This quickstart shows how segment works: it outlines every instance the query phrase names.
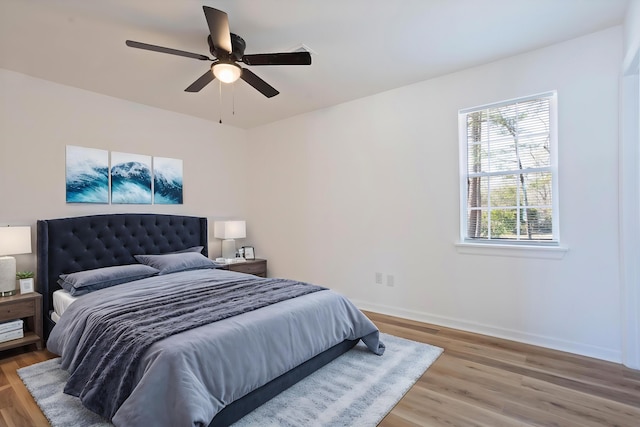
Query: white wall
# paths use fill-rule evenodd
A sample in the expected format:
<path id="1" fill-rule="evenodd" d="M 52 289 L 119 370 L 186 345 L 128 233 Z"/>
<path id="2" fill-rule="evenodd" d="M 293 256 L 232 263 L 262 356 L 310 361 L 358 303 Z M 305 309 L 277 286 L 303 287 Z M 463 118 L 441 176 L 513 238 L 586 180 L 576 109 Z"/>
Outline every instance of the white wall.
<path id="1" fill-rule="evenodd" d="M 257 256 L 269 257 L 269 274 L 323 283 L 353 298 L 361 307 L 617 361 L 621 358 L 620 279 L 618 269 L 617 153 L 618 147 L 618 74 L 622 59 L 623 29 L 615 28 L 547 48 L 247 131 L 48 82 L 0 69 L 0 224 L 32 224 L 38 219 L 111 212 L 158 212 L 248 219 L 248 244 L 255 244 Z M 463 255 L 455 251 L 459 218 L 457 111 L 462 108 L 555 89 L 559 92 L 559 144 L 562 241 L 570 250 L 562 260 Z M 64 203 L 64 148 L 66 144 L 184 159 L 185 204 L 180 206 L 81 205 Z M 374 272 L 395 276 L 395 287 L 374 284 Z M 18 256 L 18 269 L 35 269 L 35 255 Z"/>
<path id="2" fill-rule="evenodd" d="M 629 4 L 627 12 L 625 16 L 624 28 L 625 64 L 627 67 L 633 60 L 638 61 L 637 55 L 640 48 L 640 0 L 631 0 Z"/>
<path id="3" fill-rule="evenodd" d="M 269 257 L 269 274 L 301 279 L 329 286 L 355 300 L 360 307 L 616 361 L 620 361 L 620 283 L 618 267 L 618 217 L 617 180 L 619 68 L 622 61 L 622 27 L 617 27 L 561 44 L 250 130 L 252 184 L 249 188 L 248 232 L 259 256 Z M 458 109 L 553 90 L 558 90 L 561 236 L 569 251 L 562 260 L 551 260 L 458 254 L 454 246 L 458 238 L 459 198 L 457 113 Z M 395 287 L 374 284 L 374 272 L 395 276 Z"/>
<path id="4" fill-rule="evenodd" d="M 244 217 L 246 206 L 246 180 L 243 171 L 247 154 L 246 131 L 191 117 L 41 80 L 10 71 L 0 70 L 0 225 L 31 225 L 35 252 L 36 220 L 69 216 L 122 212 L 146 212 L 195 215 L 211 217 Z M 183 159 L 184 205 L 102 205 L 65 203 L 65 145 L 74 145 L 122 152 Z M 16 256 L 19 270 L 35 270 L 35 254 Z M 220 246 L 213 245 L 212 250 L 213 255 L 220 252 Z"/>

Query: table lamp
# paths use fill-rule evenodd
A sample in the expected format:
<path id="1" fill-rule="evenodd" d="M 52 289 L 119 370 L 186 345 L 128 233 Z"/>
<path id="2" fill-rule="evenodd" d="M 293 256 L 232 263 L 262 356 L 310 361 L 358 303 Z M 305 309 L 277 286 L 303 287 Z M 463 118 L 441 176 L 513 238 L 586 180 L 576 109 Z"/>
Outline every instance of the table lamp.
<path id="1" fill-rule="evenodd" d="M 0 227 L 0 297 L 14 295 L 16 292 L 16 262 L 15 258 L 8 255 L 26 254 L 31 252 L 31 227 L 27 226 L 9 226 L 5 227 Z"/>
<path id="2" fill-rule="evenodd" d="M 222 244 L 222 257 L 226 259 L 231 259 L 235 258 L 236 250 L 235 241 L 234 239 L 246 237 L 246 225 L 245 221 L 214 221 L 214 235 L 216 238 L 223 239 Z"/>

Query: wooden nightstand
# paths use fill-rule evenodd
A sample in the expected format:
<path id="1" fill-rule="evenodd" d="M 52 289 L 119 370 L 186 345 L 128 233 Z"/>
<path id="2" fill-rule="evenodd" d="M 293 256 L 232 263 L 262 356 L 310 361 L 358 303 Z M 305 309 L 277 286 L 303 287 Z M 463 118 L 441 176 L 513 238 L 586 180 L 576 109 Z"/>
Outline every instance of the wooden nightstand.
<path id="1" fill-rule="evenodd" d="M 227 264 L 219 268 L 227 270 L 244 273 L 251 274 L 261 277 L 267 277 L 267 260 L 263 259 L 256 259 L 254 260 L 248 260 L 244 262 L 237 263 Z"/>
<path id="2" fill-rule="evenodd" d="M 0 298 L 0 322 L 9 321 L 19 319 L 24 319 L 25 323 L 25 328 L 24 337 L 0 343 L 0 351 L 32 344 L 36 344 L 38 350 L 43 349 L 42 337 L 43 333 L 42 310 L 42 295 L 36 292 L 21 294 Z"/>

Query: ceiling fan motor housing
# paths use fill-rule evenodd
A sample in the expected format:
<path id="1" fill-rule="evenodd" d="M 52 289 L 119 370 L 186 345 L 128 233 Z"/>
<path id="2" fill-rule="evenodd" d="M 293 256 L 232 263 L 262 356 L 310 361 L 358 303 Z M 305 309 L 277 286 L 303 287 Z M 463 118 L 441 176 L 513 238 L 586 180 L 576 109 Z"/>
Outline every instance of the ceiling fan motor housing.
<path id="1" fill-rule="evenodd" d="M 228 60 L 241 61 L 244 55 L 246 47 L 246 43 L 243 38 L 233 33 L 230 33 L 231 38 L 232 50 L 231 56 L 225 51 L 216 47 L 213 43 L 212 39 L 210 35 L 206 38 L 209 45 L 211 54 L 218 59 L 223 60 Z"/>
<path id="2" fill-rule="evenodd" d="M 241 61 L 244 55 L 246 44 L 243 38 L 233 33 L 230 33 L 231 36 L 233 55 L 237 61 Z"/>

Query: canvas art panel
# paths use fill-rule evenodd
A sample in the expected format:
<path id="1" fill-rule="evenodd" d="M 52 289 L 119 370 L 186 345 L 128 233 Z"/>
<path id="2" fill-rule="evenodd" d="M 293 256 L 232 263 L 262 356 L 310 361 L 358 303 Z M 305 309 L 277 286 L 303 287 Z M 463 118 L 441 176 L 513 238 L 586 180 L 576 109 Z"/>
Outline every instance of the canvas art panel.
<path id="1" fill-rule="evenodd" d="M 67 145 L 66 148 L 66 203 L 109 203 L 109 155 L 107 150 L 104 150 Z"/>
<path id="2" fill-rule="evenodd" d="M 152 204 L 152 198 L 151 156 L 117 152 L 111 152 L 111 202 L 114 204 Z"/>
<path id="3" fill-rule="evenodd" d="M 154 204 L 183 204 L 183 161 L 179 159 L 166 158 L 162 157 L 153 157 L 154 185 Z"/>

